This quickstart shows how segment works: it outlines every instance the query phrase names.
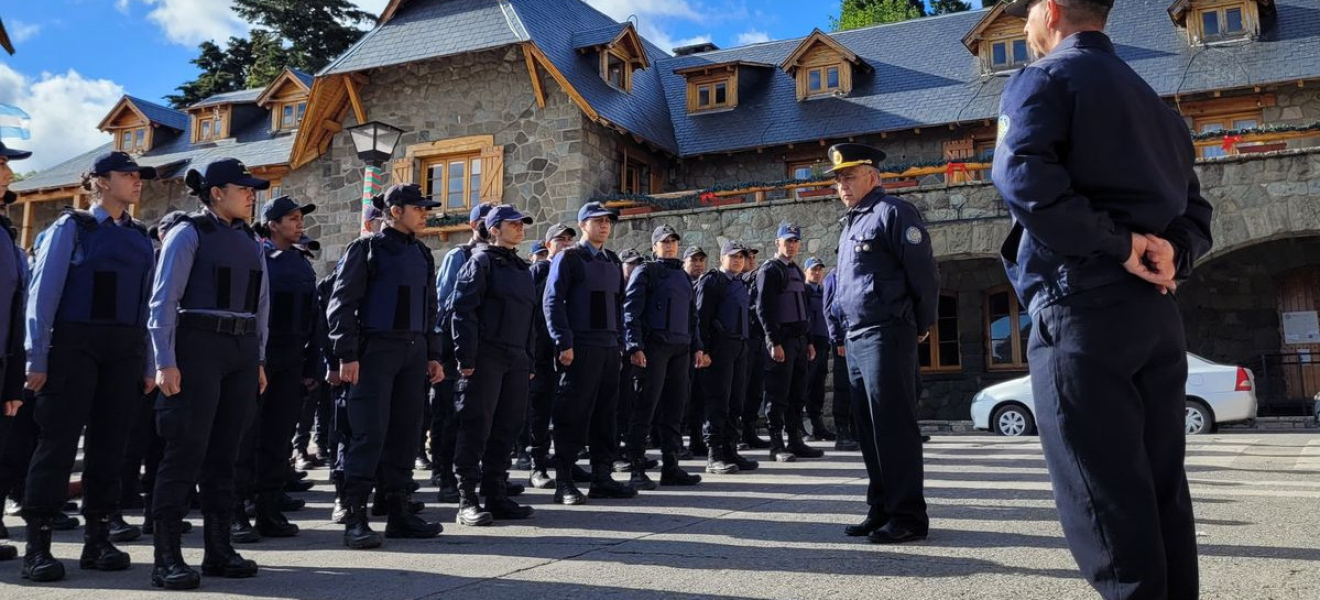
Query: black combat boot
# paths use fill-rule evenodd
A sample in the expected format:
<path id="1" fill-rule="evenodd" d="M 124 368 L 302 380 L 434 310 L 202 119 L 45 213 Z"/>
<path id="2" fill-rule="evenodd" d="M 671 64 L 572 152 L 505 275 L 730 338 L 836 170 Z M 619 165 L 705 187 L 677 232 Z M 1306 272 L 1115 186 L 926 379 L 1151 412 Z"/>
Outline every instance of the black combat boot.
<path id="1" fill-rule="evenodd" d="M 443 531 L 443 527 L 438 523 L 429 523 L 418 517 L 409 510 L 407 494 L 396 492 L 386 495 L 387 517 L 385 536 L 391 538 L 410 538 L 415 539 L 434 538 Z"/>
<path id="2" fill-rule="evenodd" d="M 756 433 L 756 428 L 754 420 L 752 423 L 745 423 L 742 428 L 741 436 L 742 442 L 746 444 L 749 449 L 766 449 L 771 448 L 771 442 L 759 437 Z"/>
<path id="3" fill-rule="evenodd" d="M 116 513 L 109 518 L 109 530 L 108 540 L 114 543 L 130 542 L 139 539 L 143 533 L 141 529 L 137 526 L 129 524 L 124 520 L 122 513 Z"/>
<path id="4" fill-rule="evenodd" d="M 234 508 L 230 533 L 230 537 L 231 543 L 242 544 L 255 543 L 261 541 L 261 535 L 253 526 L 248 516 L 245 502 L 239 501 Z"/>
<path id="5" fill-rule="evenodd" d="M 536 511 L 530 506 L 524 506 L 519 504 L 511 499 L 503 482 L 499 481 L 492 481 L 483 485 L 489 493 L 486 497 L 486 508 L 495 520 L 521 520 L 530 518 Z"/>
<path id="6" fill-rule="evenodd" d="M 466 483 L 459 486 L 459 505 L 456 520 L 459 525 L 476 526 L 488 526 L 494 521 L 492 514 L 484 510 L 480 504 L 478 495 L 473 484 Z"/>
<path id="7" fill-rule="evenodd" d="M 782 433 L 777 431 L 770 431 L 769 456 L 772 461 L 781 462 L 794 462 L 798 459 L 795 454 L 784 447 Z"/>
<path id="8" fill-rule="evenodd" d="M 638 491 L 648 491 L 655 490 L 657 485 L 646 473 L 645 457 L 638 451 L 630 462 L 630 475 L 629 486 Z"/>
<path id="9" fill-rule="evenodd" d="M 52 526 L 53 518 L 44 517 L 26 518 L 27 526 L 27 539 L 21 574 L 24 579 L 28 579 L 34 582 L 51 582 L 63 579 L 65 575 L 64 565 L 51 554 Z"/>
<path id="10" fill-rule="evenodd" d="M 155 561 L 151 577 L 152 586 L 172 590 L 187 590 L 199 588 L 201 575 L 184 562 L 181 549 L 182 519 L 164 519 L 155 521 L 155 530 L 153 536 L 153 542 L 155 554 Z"/>
<path id="11" fill-rule="evenodd" d="M 710 444 L 709 454 L 705 470 L 707 473 L 716 474 L 730 474 L 737 473 L 740 469 L 738 465 L 732 461 L 726 448 L 718 443 Z"/>
<path id="12" fill-rule="evenodd" d="M 290 523 L 284 515 L 278 509 L 278 495 L 267 493 L 261 493 L 255 499 L 256 510 L 255 517 L 255 527 L 261 536 L 274 538 L 293 537 L 299 533 L 299 528 L 296 524 Z"/>
<path id="13" fill-rule="evenodd" d="M 576 476 L 575 470 L 579 467 L 567 460 L 560 460 L 557 465 L 555 482 L 556 490 L 554 494 L 553 501 L 558 504 L 571 505 L 585 504 L 587 500 L 586 496 L 575 486 Z"/>
<path id="14" fill-rule="evenodd" d="M 459 501 L 459 489 L 458 482 L 451 467 L 451 469 L 439 471 L 438 485 L 439 489 L 437 498 L 437 502 L 442 503 L 454 503 Z"/>
<path id="15" fill-rule="evenodd" d="M 810 418 L 811 428 L 811 435 L 813 439 L 820 441 L 832 441 L 836 440 L 836 434 L 826 426 L 822 416 L 818 415 Z"/>
<path id="16" fill-rule="evenodd" d="M 218 576 L 226 578 L 247 578 L 255 576 L 259 570 L 256 561 L 245 559 L 232 548 L 231 535 L 233 516 L 224 512 L 204 514 L 204 556 L 201 566 L 201 573 L 207 576 Z"/>
<path id="17" fill-rule="evenodd" d="M 383 539 L 381 535 L 371 529 L 368 523 L 368 519 L 365 496 L 355 497 L 350 495 L 344 498 L 345 513 L 343 522 L 345 526 L 344 542 L 347 547 L 353 549 L 365 549 L 376 548 L 382 545 Z"/>
<path id="18" fill-rule="evenodd" d="M 692 486 L 698 484 L 702 479 L 700 475 L 689 474 L 680 467 L 677 455 L 665 452 L 662 456 L 662 464 L 660 481 L 660 485 L 665 486 Z"/>
<path id="19" fill-rule="evenodd" d="M 787 449 L 799 458 L 807 458 L 812 459 L 819 458 L 824 456 L 824 452 L 809 446 L 803 441 L 803 433 L 800 425 L 789 427 L 789 440 Z"/>
<path id="20" fill-rule="evenodd" d="M 740 472 L 756 470 L 759 466 L 759 462 L 755 460 L 746 458 L 740 455 L 737 450 L 737 443 L 731 440 L 725 443 L 726 459 L 737 465 Z"/>
<path id="21" fill-rule="evenodd" d="M 592 464 L 592 480 L 588 492 L 588 498 L 621 499 L 634 498 L 638 492 L 630 486 L 618 483 L 612 477 L 612 464 Z"/>
<path id="22" fill-rule="evenodd" d="M 84 546 L 79 563 L 80 568 L 107 571 L 117 571 L 129 568 L 131 560 L 128 554 L 116 548 L 109 540 L 109 531 L 111 520 L 109 515 L 88 514 L 84 537 Z"/>

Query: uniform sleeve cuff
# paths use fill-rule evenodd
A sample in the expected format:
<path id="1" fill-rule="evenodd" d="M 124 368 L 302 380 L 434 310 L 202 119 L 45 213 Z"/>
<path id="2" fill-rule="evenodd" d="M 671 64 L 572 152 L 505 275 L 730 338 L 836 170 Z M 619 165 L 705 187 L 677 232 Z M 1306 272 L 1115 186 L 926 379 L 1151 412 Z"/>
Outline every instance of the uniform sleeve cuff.
<path id="1" fill-rule="evenodd" d="M 1114 258 L 1121 263 L 1125 263 L 1130 258 L 1132 250 L 1132 236 L 1130 232 L 1121 227 L 1116 229 L 1114 235 L 1106 240 L 1106 243 L 1102 250 L 1105 254 Z"/>

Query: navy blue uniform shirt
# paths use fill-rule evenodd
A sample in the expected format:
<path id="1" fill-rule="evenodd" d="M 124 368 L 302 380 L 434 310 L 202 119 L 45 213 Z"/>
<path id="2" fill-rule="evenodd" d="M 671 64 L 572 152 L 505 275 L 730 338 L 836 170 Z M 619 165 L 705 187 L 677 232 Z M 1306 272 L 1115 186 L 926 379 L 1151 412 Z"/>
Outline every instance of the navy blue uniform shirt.
<path id="1" fill-rule="evenodd" d="M 882 188 L 875 188 L 846 213 L 839 243 L 839 263 L 837 269 L 837 286 L 832 303 L 850 335 L 875 327 L 896 324 L 915 325 L 918 334 L 928 331 L 935 322 L 938 302 L 939 274 L 926 226 L 918 210 L 905 200 L 886 194 Z"/>
<path id="2" fill-rule="evenodd" d="M 456 358 L 460 369 L 476 368 L 479 345 L 483 344 L 524 350 L 531 361 L 536 342 L 533 322 L 541 304 L 535 292 L 535 284 L 527 262 L 510 249 L 487 245 L 483 245 L 476 250 L 460 269 L 453 288 L 452 310 L 453 314 L 452 327 Z"/>
<path id="3" fill-rule="evenodd" d="M 1016 224 L 1001 250 L 1010 279 L 1022 301 L 1033 313 L 1063 297 L 1134 277 L 1121 266 L 1131 256 L 1131 234 L 1156 234 L 1170 241 L 1176 249 L 1177 276 L 1188 277 L 1193 262 L 1211 248 L 1211 206 L 1202 196 L 1193 166 L 1195 154 L 1186 122 L 1157 95 L 1150 86 L 1116 55 L 1112 42 L 1102 32 L 1092 31 L 1069 35 L 1053 52 L 1019 71 L 1009 80 L 1001 98 L 999 133 L 992 176 Z"/>

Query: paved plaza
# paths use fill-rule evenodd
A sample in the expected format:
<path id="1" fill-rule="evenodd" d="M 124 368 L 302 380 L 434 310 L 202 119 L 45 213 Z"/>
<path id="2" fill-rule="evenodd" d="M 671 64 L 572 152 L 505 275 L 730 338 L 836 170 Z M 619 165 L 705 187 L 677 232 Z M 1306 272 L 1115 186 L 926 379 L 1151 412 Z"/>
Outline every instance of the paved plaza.
<path id="1" fill-rule="evenodd" d="M 842 535 L 843 527 L 864 515 L 865 473 L 859 453 L 829 452 L 824 459 L 787 464 L 767 464 L 757 472 L 708 477 L 697 489 L 647 491 L 634 501 L 595 501 L 575 508 L 552 505 L 550 490 L 530 490 L 523 498 L 539 511 L 532 521 L 476 529 L 453 524 L 455 506 L 429 504 L 424 517 L 445 522 L 446 532 L 433 541 L 389 540 L 381 550 L 349 551 L 339 542 L 342 528 L 327 522 L 331 498 L 324 469 L 311 473 L 322 484 L 305 494 L 309 508 L 289 515 L 304 529 L 298 537 L 238 547 L 262 566 L 258 578 L 247 580 L 204 579 L 202 589 L 186 596 L 213 598 L 293 598 L 298 600 L 588 598 L 864 599 L 1087 599 L 1097 597 L 1079 577 L 1062 538 L 1038 441 L 964 435 L 935 437 L 926 447 L 926 483 L 933 530 L 927 542 L 897 547 L 876 546 Z M 1197 513 L 1204 599 L 1320 599 L 1320 435 L 1247 432 L 1195 438 L 1189 446 L 1188 470 Z M 0 598 L 20 600 L 104 598 L 162 598 L 164 593 L 150 589 L 151 538 L 123 545 L 135 562 L 130 572 L 106 573 L 77 570 L 81 532 L 56 533 L 56 553 L 69 567 L 69 578 L 54 586 L 33 586 L 20 579 L 18 561 L 0 564 Z M 194 532 L 183 537 L 191 565 L 201 562 L 200 518 Z M 17 517 L 7 517 L 16 544 L 25 533 Z M 433 488 L 426 487 L 419 497 L 433 502 Z"/>

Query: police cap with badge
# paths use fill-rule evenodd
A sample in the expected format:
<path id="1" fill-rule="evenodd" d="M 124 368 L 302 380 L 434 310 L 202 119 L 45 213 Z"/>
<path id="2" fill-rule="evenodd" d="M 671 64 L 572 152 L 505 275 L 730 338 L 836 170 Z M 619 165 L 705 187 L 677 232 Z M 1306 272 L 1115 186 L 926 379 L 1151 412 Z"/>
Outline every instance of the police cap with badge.
<path id="1" fill-rule="evenodd" d="M 849 168 L 866 165 L 878 168 L 887 156 L 885 152 L 868 145 L 853 143 L 841 143 L 830 147 L 827 153 L 831 166 L 826 172 L 833 173 Z"/>

